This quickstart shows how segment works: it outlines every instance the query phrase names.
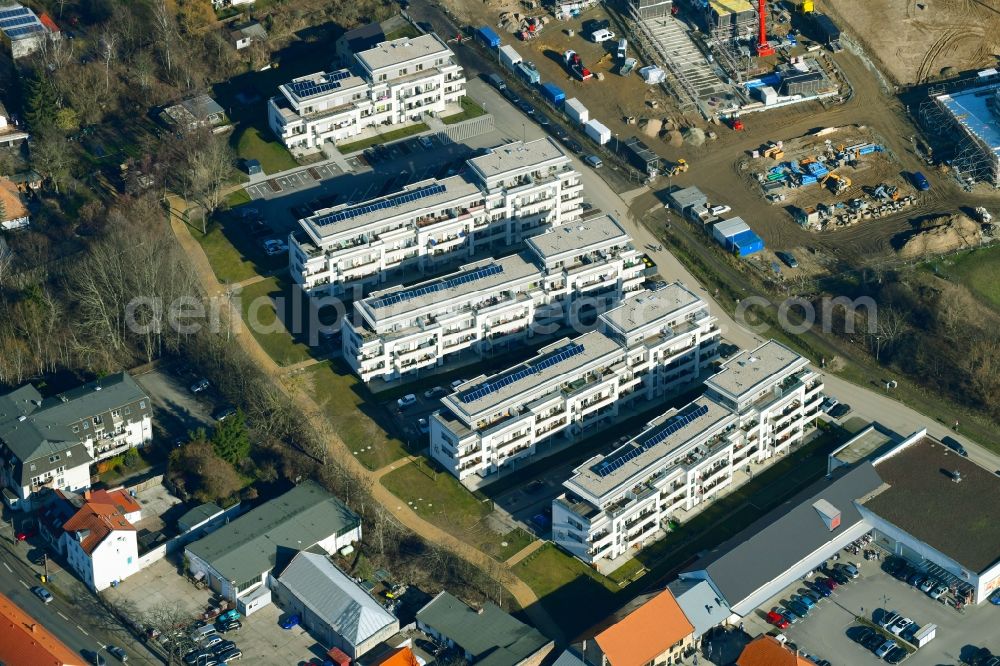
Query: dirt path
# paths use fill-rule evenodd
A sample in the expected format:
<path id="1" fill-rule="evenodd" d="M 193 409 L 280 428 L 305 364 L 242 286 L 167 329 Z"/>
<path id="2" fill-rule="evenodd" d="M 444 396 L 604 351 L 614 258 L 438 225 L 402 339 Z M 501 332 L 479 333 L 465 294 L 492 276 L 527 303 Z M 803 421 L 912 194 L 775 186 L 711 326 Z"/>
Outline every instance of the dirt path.
<path id="1" fill-rule="evenodd" d="M 547 541 L 541 539 L 537 539 L 506 560 L 505 564 L 510 567 L 512 567 L 523 560 L 543 546 Z"/>
<path id="2" fill-rule="evenodd" d="M 496 560 L 420 517 L 404 502 L 390 492 L 380 482 L 382 476 L 414 460 L 397 461 L 373 472 L 369 470 L 348 453 L 347 446 L 330 433 L 329 453 L 341 465 L 366 482 L 375 500 L 392 512 L 399 522 L 428 541 L 444 547 L 481 569 L 490 570 L 496 566 Z M 246 330 L 237 312 L 231 319 L 235 334 L 242 336 L 243 348 L 291 399 L 302 408 L 304 415 L 316 426 L 325 425 L 326 419 L 317 403 L 293 382 L 287 380 L 289 373 L 299 367 L 313 364 L 308 362 L 285 368 L 280 368 L 260 346 L 255 337 Z M 192 266 L 209 297 L 225 297 L 226 291 L 217 279 L 200 244 L 195 240 L 180 214 L 185 208 L 183 199 L 172 195 L 167 198 L 170 208 L 170 222 L 175 236 L 189 258 Z M 508 566 L 509 576 L 505 586 L 536 628 L 547 636 L 561 642 L 564 637 L 555 622 L 538 603 L 538 598 L 528 585 L 514 575 Z M 330 429 L 316 428 L 326 433 Z"/>

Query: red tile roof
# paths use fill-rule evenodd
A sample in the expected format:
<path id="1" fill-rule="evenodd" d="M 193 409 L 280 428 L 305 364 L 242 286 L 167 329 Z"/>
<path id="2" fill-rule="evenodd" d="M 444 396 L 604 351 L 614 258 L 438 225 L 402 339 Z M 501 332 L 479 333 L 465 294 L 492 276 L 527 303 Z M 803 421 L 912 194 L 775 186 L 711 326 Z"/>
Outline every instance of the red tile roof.
<path id="1" fill-rule="evenodd" d="M 372 665 L 374 666 L 420 666 L 414 654 L 409 647 L 404 646 L 393 651 L 382 660 Z"/>
<path id="2" fill-rule="evenodd" d="M 109 491 L 101 489 L 90 492 L 89 499 L 92 503 L 111 505 L 124 515 L 142 510 L 141 506 L 128 492 L 120 488 L 115 490 Z"/>
<path id="3" fill-rule="evenodd" d="M 60 31 L 59 27 L 54 21 L 47 13 L 43 12 L 38 17 L 40 22 L 51 32 L 55 33 L 59 33 Z"/>
<path id="4" fill-rule="evenodd" d="M 113 531 L 135 531 L 135 527 L 121 515 L 118 509 L 109 504 L 100 504 L 89 500 L 67 521 L 63 525 L 63 530 L 67 532 L 79 532 L 85 530 L 89 532 L 82 540 L 81 546 L 88 555 Z"/>
<path id="5" fill-rule="evenodd" d="M 748 643 L 736 662 L 736 666 L 815 666 L 814 662 L 798 655 L 772 636 L 763 635 Z"/>
<path id="6" fill-rule="evenodd" d="M 34 666 L 83 666 L 84 661 L 37 621 L 22 610 L 7 597 L 0 593 L 0 663 L 11 664 L 30 664 Z"/>
<path id="7" fill-rule="evenodd" d="M 694 628 L 676 601 L 670 590 L 664 590 L 616 623 L 596 635 L 595 639 L 612 666 L 643 666 L 692 633 Z"/>

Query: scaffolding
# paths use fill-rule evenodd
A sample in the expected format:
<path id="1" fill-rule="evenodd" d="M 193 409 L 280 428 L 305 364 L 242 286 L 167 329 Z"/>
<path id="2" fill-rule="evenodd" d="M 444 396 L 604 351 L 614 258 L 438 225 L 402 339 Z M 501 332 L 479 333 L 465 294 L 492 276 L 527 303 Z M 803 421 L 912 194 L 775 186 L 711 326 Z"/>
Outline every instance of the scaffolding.
<path id="1" fill-rule="evenodd" d="M 985 86 L 970 87 L 965 80 L 966 87 L 957 87 L 957 82 L 928 88 L 929 98 L 919 105 L 918 114 L 922 124 L 932 135 L 950 140 L 955 145 L 955 152 L 951 165 L 958 178 L 969 184 L 978 181 L 988 183 L 995 187 L 1000 187 L 1000 146 L 993 146 L 987 142 L 981 130 L 977 132 L 970 128 L 968 115 L 947 107 L 945 101 L 951 95 L 970 95 L 981 97 L 984 91 L 998 96 L 993 111 L 994 121 L 1000 128 L 1000 83 L 991 83 Z"/>

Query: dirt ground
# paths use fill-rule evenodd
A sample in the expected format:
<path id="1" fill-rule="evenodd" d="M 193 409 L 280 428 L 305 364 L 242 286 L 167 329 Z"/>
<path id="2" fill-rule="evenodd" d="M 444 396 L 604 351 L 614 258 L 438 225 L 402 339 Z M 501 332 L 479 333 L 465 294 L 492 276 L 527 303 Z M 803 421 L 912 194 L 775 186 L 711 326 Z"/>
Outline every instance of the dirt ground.
<path id="1" fill-rule="evenodd" d="M 1000 0 L 827 0 L 816 7 L 821 11 L 827 12 L 844 31 L 857 36 L 884 73 L 900 84 L 921 83 L 939 76 L 944 67 L 955 67 L 958 71 L 996 65 L 996 55 L 1000 54 Z"/>

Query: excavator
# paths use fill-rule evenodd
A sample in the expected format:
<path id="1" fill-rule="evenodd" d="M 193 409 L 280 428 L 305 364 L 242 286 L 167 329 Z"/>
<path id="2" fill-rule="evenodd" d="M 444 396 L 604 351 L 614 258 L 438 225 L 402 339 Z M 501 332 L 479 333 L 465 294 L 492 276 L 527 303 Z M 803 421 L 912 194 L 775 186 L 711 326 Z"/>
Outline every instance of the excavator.
<path id="1" fill-rule="evenodd" d="M 666 170 L 666 174 L 668 177 L 672 177 L 678 174 L 687 172 L 689 168 L 688 164 L 684 158 L 679 158 L 676 163 L 671 166 Z"/>
<path id="2" fill-rule="evenodd" d="M 821 186 L 829 186 L 834 193 L 838 194 L 851 187 L 852 182 L 848 177 L 839 175 L 831 172 L 820 181 Z"/>

